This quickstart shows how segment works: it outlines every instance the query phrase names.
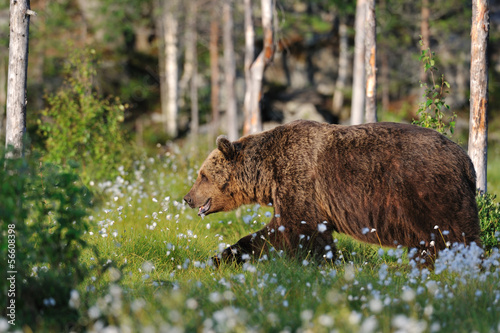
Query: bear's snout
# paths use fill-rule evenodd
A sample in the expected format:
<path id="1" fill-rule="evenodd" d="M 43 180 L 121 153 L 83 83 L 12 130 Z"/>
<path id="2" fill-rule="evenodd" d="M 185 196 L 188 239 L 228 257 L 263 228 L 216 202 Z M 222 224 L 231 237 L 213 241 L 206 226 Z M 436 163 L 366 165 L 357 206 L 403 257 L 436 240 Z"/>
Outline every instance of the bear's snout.
<path id="1" fill-rule="evenodd" d="M 184 201 L 192 208 L 196 208 L 194 206 L 194 202 L 189 193 L 184 197 Z"/>

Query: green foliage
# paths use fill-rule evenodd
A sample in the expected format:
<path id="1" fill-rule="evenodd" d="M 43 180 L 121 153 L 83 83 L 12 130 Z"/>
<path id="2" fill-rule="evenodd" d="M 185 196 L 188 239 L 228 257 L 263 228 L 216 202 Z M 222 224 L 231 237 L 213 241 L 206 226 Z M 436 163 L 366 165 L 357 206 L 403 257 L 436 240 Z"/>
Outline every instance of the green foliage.
<path id="1" fill-rule="evenodd" d="M 83 169 L 83 177 L 86 182 L 92 179 L 108 179 L 116 176 L 118 166 L 129 163 L 125 148 L 126 140 L 123 132 L 122 125 L 127 104 L 122 104 L 118 98 L 103 99 L 95 90 L 94 85 L 97 70 L 95 50 L 74 52 L 70 57 L 64 71 L 67 77 L 64 83 L 57 93 L 47 97 L 48 107 L 42 111 L 43 119 L 38 121 L 41 133 L 46 139 L 46 160 L 57 164 L 67 166 L 71 160 L 81 164 Z"/>
<path id="2" fill-rule="evenodd" d="M 5 159 L 3 152 L 0 157 L 0 214 L 1 228 L 0 257 L 7 265 L 7 257 L 15 262 L 9 262 L 8 269 L 2 269 L 2 276 L 0 284 L 0 304 L 7 304 L 7 290 L 11 289 L 6 278 L 12 275 L 6 271 L 16 271 L 15 297 L 8 296 L 16 301 L 16 327 L 27 325 L 32 328 L 40 325 L 43 319 L 43 326 L 59 331 L 68 330 L 68 324 L 76 322 L 78 313 L 68 305 L 71 291 L 83 281 L 86 271 L 79 258 L 82 250 L 87 244 L 81 239 L 88 227 L 84 219 L 91 204 L 91 194 L 82 184 L 74 170 L 65 171 L 54 165 L 42 162 L 37 157 L 29 156 L 25 159 Z M 8 246 L 7 240 L 15 239 L 15 247 Z M 5 315 L 3 305 L 0 316 Z"/>
<path id="3" fill-rule="evenodd" d="M 433 129 L 446 136 L 450 136 L 454 133 L 456 115 L 455 113 L 449 118 L 448 123 L 444 121 L 445 115 L 443 109 L 450 109 L 449 105 L 445 103 L 445 97 L 449 92 L 450 84 L 445 80 L 444 75 L 441 74 L 440 81 L 436 81 L 435 74 L 438 70 L 435 65 L 436 61 L 435 57 L 435 53 L 428 49 L 422 50 L 419 60 L 423 65 L 424 71 L 430 74 L 430 85 L 425 82 L 420 82 L 420 86 L 424 88 L 424 93 L 422 96 L 424 100 L 419 106 L 417 113 L 419 120 L 413 120 L 413 124 L 419 125 L 419 126 Z M 421 38 L 420 45 L 423 46 L 423 42 Z"/>
<path id="4" fill-rule="evenodd" d="M 496 201 L 496 195 L 487 193 L 477 194 L 477 200 L 481 230 L 481 240 L 483 248 L 487 251 L 491 251 L 492 247 L 500 247 L 500 203 Z"/>

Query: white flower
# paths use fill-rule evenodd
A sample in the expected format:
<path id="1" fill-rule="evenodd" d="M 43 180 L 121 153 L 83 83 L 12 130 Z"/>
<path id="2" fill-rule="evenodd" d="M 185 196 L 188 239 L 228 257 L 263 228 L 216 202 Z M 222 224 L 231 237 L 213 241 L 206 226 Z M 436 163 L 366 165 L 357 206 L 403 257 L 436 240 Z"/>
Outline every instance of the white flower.
<path id="1" fill-rule="evenodd" d="M 0 332 L 7 332 L 9 328 L 9 324 L 7 320 L 8 319 L 6 319 L 2 317 L 0 317 Z"/>
<path id="2" fill-rule="evenodd" d="M 327 230 L 327 226 L 324 224 L 318 224 L 318 226 L 317 227 L 319 232 L 322 233 L 326 231 Z"/>
<path id="3" fill-rule="evenodd" d="M 283 225 L 279 227 L 278 230 L 278 231 L 283 232 L 284 232 L 285 228 Z"/>
<path id="4" fill-rule="evenodd" d="M 325 314 L 318 316 L 318 321 L 320 325 L 327 327 L 332 327 L 334 323 L 334 319 L 330 316 Z"/>
<path id="5" fill-rule="evenodd" d="M 95 305 L 88 309 L 88 314 L 91 319 L 97 319 L 101 314 L 100 309 Z"/>
<path id="6" fill-rule="evenodd" d="M 313 311 L 311 310 L 305 310 L 301 312 L 300 316 L 302 320 L 306 322 L 310 321 L 313 317 Z"/>
<path id="7" fill-rule="evenodd" d="M 380 313 L 383 309 L 384 306 L 381 300 L 377 298 L 376 298 L 369 300 L 368 306 L 371 312 L 375 313 L 376 314 Z"/>
<path id="8" fill-rule="evenodd" d="M 191 298 L 190 298 L 186 300 L 186 307 L 189 309 L 193 310 L 197 308 L 198 307 L 198 303 L 195 299 Z"/>
<path id="9" fill-rule="evenodd" d="M 431 280 L 426 283 L 426 285 L 427 289 L 430 294 L 434 295 L 438 289 L 438 285 L 436 281 L 432 280 Z"/>
<path id="10" fill-rule="evenodd" d="M 355 274 L 355 269 L 353 265 L 350 265 L 345 267 L 344 277 L 346 281 L 350 281 L 354 280 Z"/>
<path id="11" fill-rule="evenodd" d="M 407 302 L 409 303 L 414 301 L 416 296 L 416 292 L 412 289 L 410 288 L 406 288 L 403 292 L 401 297 L 403 301 Z"/>

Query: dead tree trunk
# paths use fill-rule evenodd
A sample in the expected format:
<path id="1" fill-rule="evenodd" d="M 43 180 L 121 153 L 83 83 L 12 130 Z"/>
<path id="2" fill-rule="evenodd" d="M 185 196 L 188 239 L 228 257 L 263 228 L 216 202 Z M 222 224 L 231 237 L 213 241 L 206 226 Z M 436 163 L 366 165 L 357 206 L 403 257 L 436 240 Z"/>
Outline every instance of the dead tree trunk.
<path id="1" fill-rule="evenodd" d="M 355 26 L 355 42 L 354 53 L 353 76 L 352 101 L 351 108 L 351 124 L 354 125 L 363 123 L 364 117 L 365 93 L 365 81 L 364 58 L 364 38 L 365 40 L 364 30 L 366 7 L 366 0 L 357 0 Z"/>
<path id="2" fill-rule="evenodd" d="M 470 104 L 470 129 L 468 145 L 468 151 L 475 168 L 477 176 L 477 188 L 482 192 L 487 192 L 487 158 L 488 100 L 488 74 L 487 47 L 489 35 L 489 0 L 473 0 L 472 9 L 471 50 Z"/>
<path id="3" fill-rule="evenodd" d="M 9 50 L 8 82 L 7 87 L 6 114 L 6 146 L 12 146 L 14 150 L 10 157 L 18 157 L 22 156 L 24 147 L 23 142 L 26 131 L 26 98 L 27 76 L 28 59 L 29 29 L 30 16 L 35 14 L 30 8 L 30 0 L 10 0 L 10 27 Z"/>
<path id="4" fill-rule="evenodd" d="M 219 24 L 218 20 L 220 19 L 218 10 L 218 0 L 213 0 L 212 5 L 213 5 L 211 13 L 212 17 L 210 27 L 210 40 L 209 44 L 210 56 L 211 88 L 211 110 L 212 108 L 211 133 L 215 137 L 219 129 L 219 95 L 220 91 L 219 86 L 219 52 L 218 48 L 219 34 Z"/>
<path id="5" fill-rule="evenodd" d="M 233 14 L 232 12 L 233 0 L 224 0 L 223 7 L 223 18 L 224 26 L 223 33 L 224 55 L 224 63 L 227 105 L 226 111 L 227 121 L 227 130 L 228 138 L 233 141 L 238 139 L 238 130 L 237 107 L 235 88 L 236 67 L 235 60 L 233 37 L 232 35 L 233 31 Z"/>
<path id="6" fill-rule="evenodd" d="M 376 86 L 377 82 L 376 77 L 376 29 L 375 6 L 375 0 L 368 0 L 366 5 L 365 22 L 365 59 L 366 81 L 366 90 L 365 98 L 366 102 L 365 107 L 365 121 L 368 123 L 372 123 L 377 122 L 377 115 Z"/>

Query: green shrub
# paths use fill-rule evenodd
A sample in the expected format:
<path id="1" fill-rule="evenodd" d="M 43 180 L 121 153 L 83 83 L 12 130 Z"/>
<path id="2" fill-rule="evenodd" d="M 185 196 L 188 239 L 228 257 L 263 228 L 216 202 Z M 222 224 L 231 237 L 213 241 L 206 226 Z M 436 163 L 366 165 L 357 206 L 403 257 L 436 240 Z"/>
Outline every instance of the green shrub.
<path id="1" fill-rule="evenodd" d="M 85 276 L 87 270 L 79 261 L 80 254 L 87 244 L 81 239 L 88 226 L 83 218 L 87 215 L 91 202 L 91 194 L 82 184 L 74 170 L 64 170 L 51 164 L 41 162 L 39 158 L 31 156 L 19 159 L 5 159 L 3 151 L 0 156 L 0 216 L 1 226 L 0 257 L 2 261 L 2 276 L 0 284 L 0 304 L 5 305 L 15 299 L 15 328 L 25 327 L 40 328 L 56 331 L 67 331 L 72 323 L 76 323 L 79 313 L 69 305 L 71 291 L 76 289 Z M 7 292 L 13 289 L 7 278 L 15 275 L 14 294 Z M 4 316 L 9 320 L 14 318 L 5 315 L 11 313 L 2 306 L 0 317 Z"/>
<path id="2" fill-rule="evenodd" d="M 127 104 L 122 104 L 118 98 L 103 98 L 95 91 L 94 84 L 96 73 L 96 56 L 94 50 L 76 52 L 72 54 L 64 70 L 67 78 L 57 93 L 47 97 L 48 107 L 42 111 L 43 119 L 38 121 L 42 136 L 46 139 L 46 160 L 53 163 L 66 166 L 69 161 L 75 161 L 82 165 L 82 176 L 84 181 L 115 178 L 118 174 L 118 166 L 123 165 L 128 166 L 130 159 L 126 154 L 125 144 L 127 144 L 122 127 Z"/>
<path id="3" fill-rule="evenodd" d="M 486 193 L 482 194 L 478 194 L 476 199 L 477 199 L 481 229 L 481 240 L 483 248 L 488 252 L 494 247 L 499 247 L 500 243 L 500 203 L 496 201 L 496 195 Z"/>
<path id="4" fill-rule="evenodd" d="M 422 62 L 424 71 L 430 73 L 430 85 L 426 82 L 420 82 L 420 86 L 425 89 L 422 96 L 424 100 L 419 106 L 417 113 L 419 119 L 412 122 L 414 124 L 424 127 L 433 129 L 446 136 L 450 136 L 454 133 L 456 115 L 454 112 L 449 119 L 447 124 L 444 120 L 445 116 L 443 109 L 450 109 L 449 105 L 445 103 L 445 97 L 450 87 L 449 83 L 444 78 L 442 74 L 439 81 L 436 81 L 435 74 L 438 70 L 435 66 L 435 53 L 428 49 L 422 50 L 419 59 L 420 62 Z M 423 46 L 423 42 L 421 38 L 420 45 Z"/>

